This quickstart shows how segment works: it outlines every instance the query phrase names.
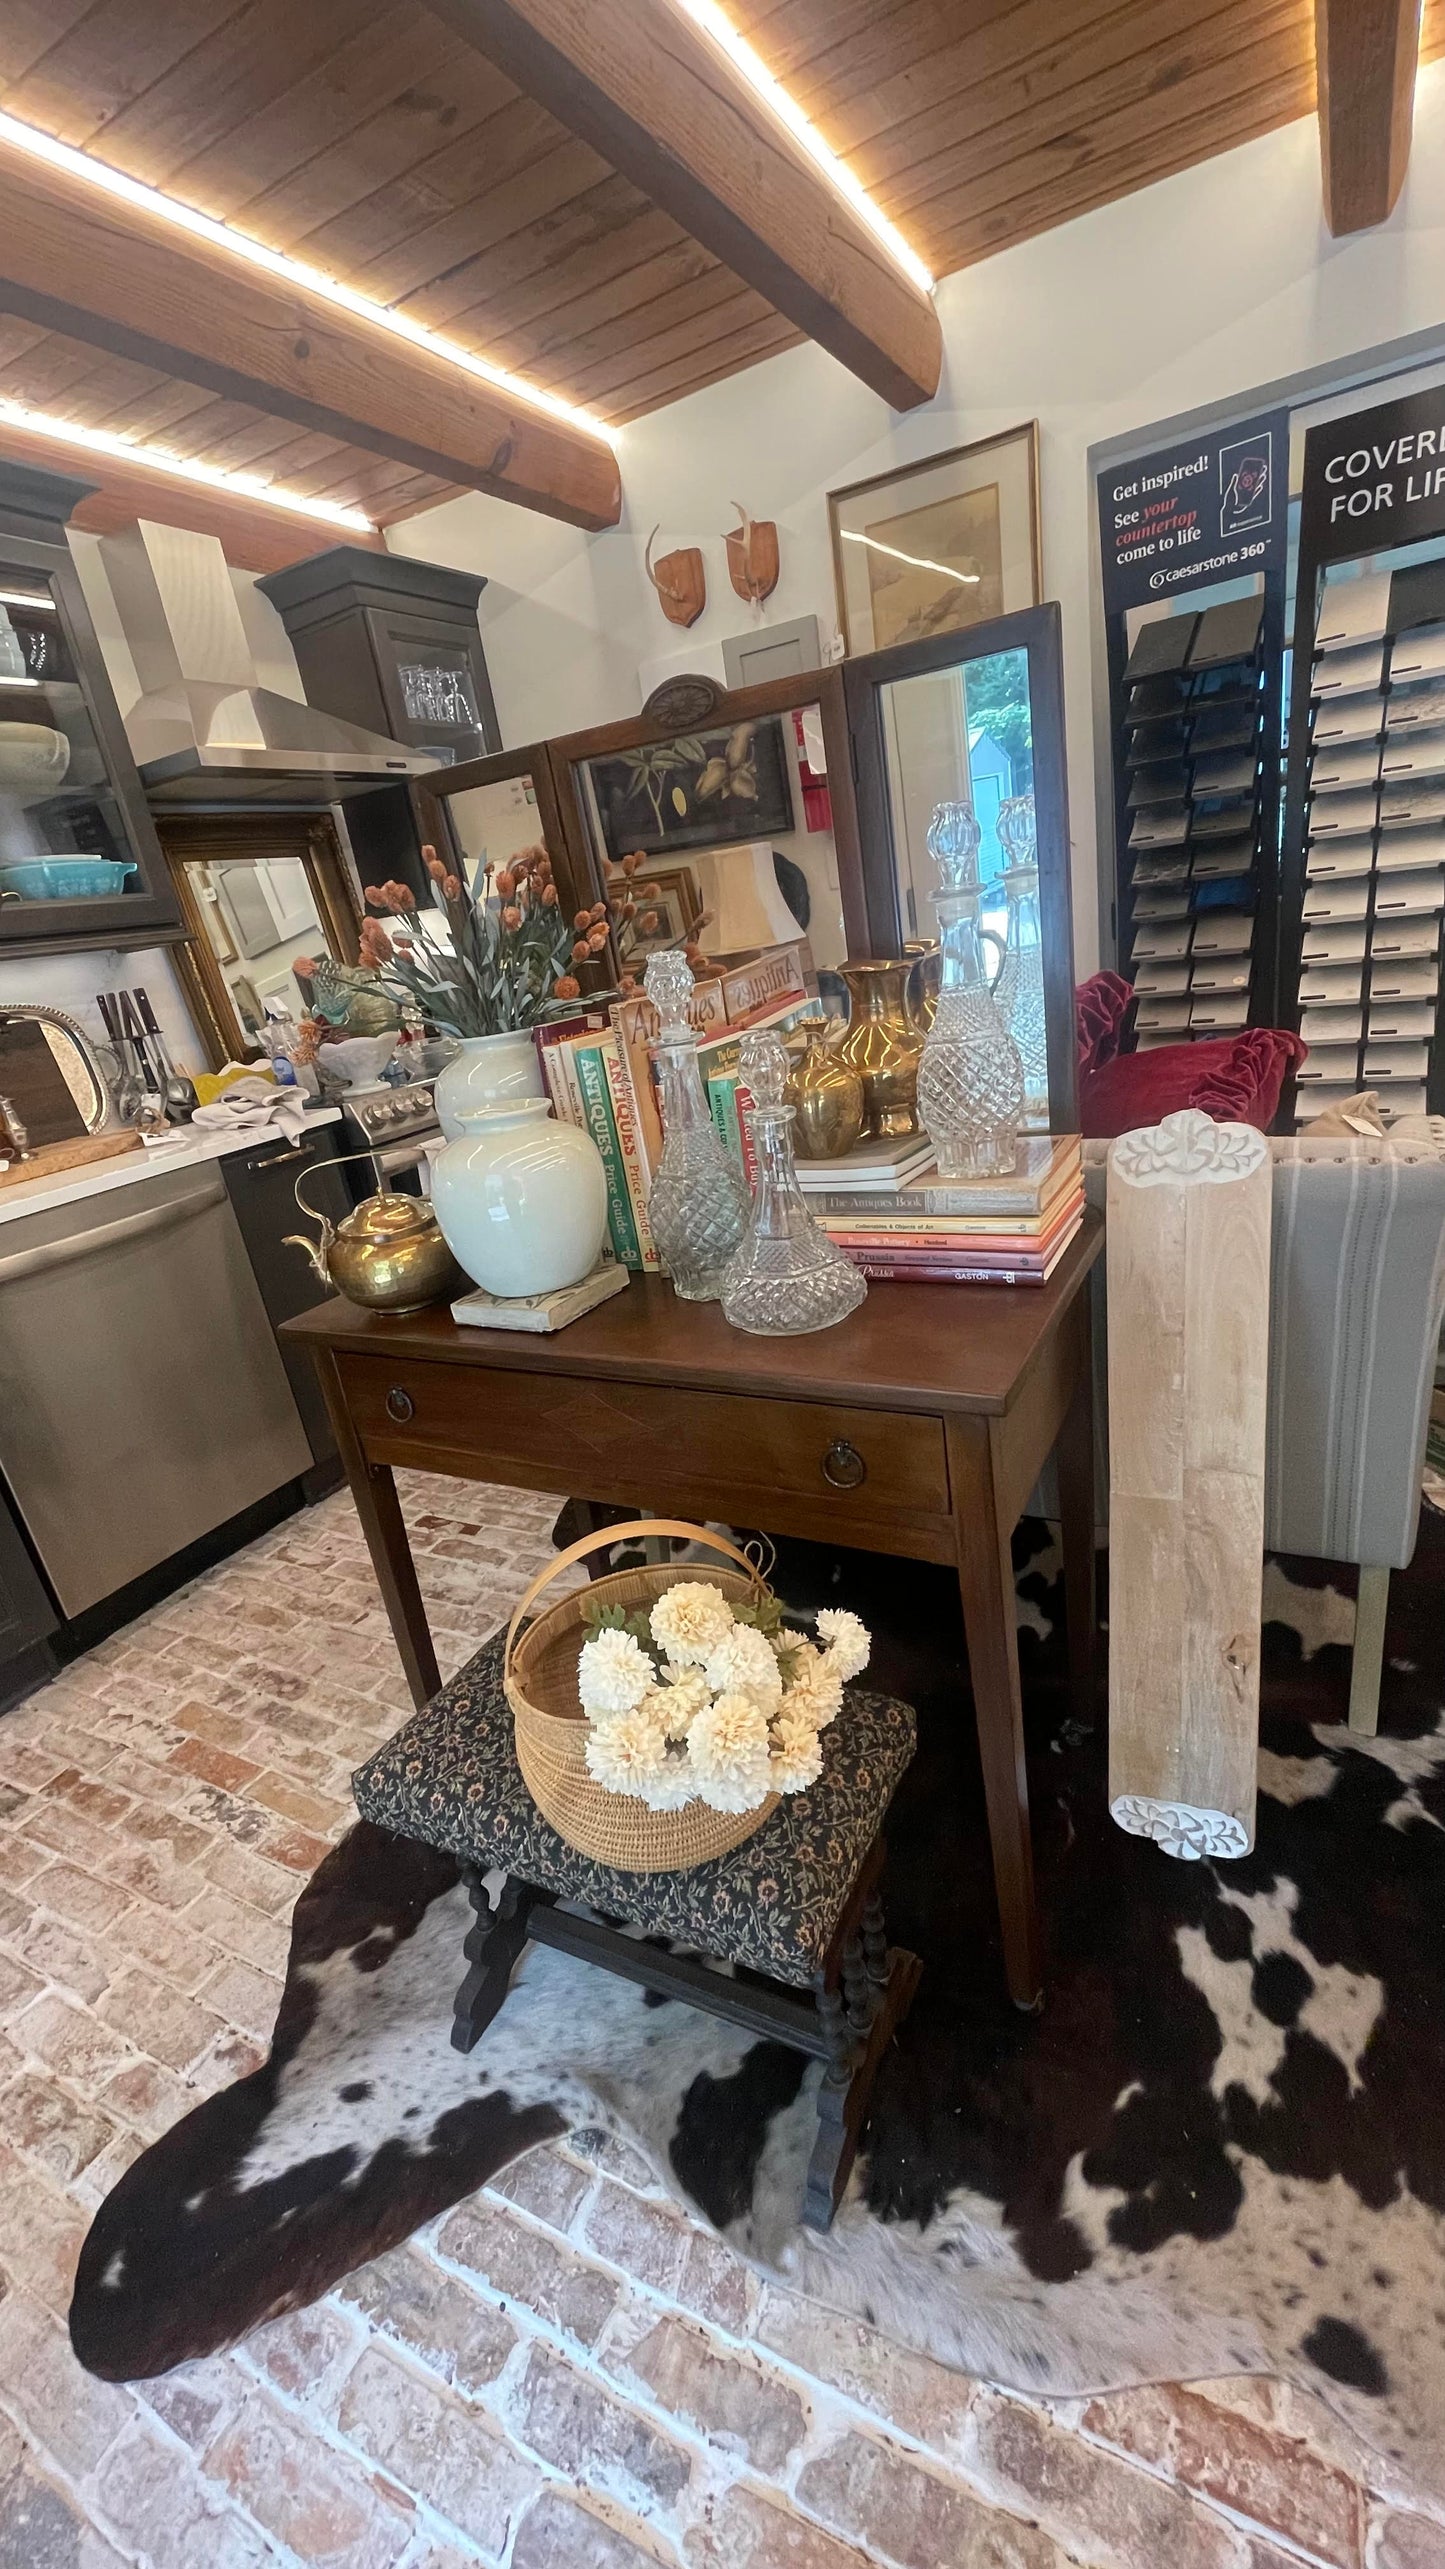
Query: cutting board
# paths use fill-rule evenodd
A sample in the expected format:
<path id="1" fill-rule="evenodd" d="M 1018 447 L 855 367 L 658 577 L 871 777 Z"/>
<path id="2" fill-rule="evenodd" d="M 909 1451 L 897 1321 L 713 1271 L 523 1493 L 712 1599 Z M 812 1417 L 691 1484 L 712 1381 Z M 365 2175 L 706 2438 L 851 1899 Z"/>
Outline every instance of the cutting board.
<path id="1" fill-rule="evenodd" d="M 142 1147 L 139 1134 L 129 1129 L 79 1137 L 42 1146 L 21 1161 L 0 1171 L 0 1184 L 32 1181 L 116 1156 Z"/>

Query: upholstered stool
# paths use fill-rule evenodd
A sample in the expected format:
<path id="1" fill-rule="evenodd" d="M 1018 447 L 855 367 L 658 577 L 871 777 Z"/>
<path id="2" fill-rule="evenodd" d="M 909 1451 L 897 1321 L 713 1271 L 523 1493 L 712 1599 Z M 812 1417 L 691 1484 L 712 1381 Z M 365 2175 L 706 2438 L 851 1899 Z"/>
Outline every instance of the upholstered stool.
<path id="1" fill-rule="evenodd" d="M 915 1956 L 887 1946 L 878 1886 L 883 1864 L 882 1820 L 915 1746 L 915 1719 L 909 1706 L 853 1686 L 823 1740 L 824 1770 L 808 1792 L 785 1798 L 761 1829 L 731 1853 L 682 1872 L 640 1875 L 616 1871 L 576 1852 L 551 1828 L 530 1798 L 516 1761 L 498 1638 L 354 1774 L 354 1798 L 364 1819 L 450 1851 L 460 1862 L 475 1915 L 463 1949 L 469 1967 L 457 1994 L 452 2043 L 468 2052 L 504 2000 L 513 1963 L 529 1937 L 826 2062 L 803 2216 L 815 2228 L 827 2228 L 848 2175 L 878 2064 L 911 2000 L 921 1967 Z M 488 1902 L 482 1878 L 495 1871 L 506 1877 L 495 1907 Z M 696 1955 L 733 1967 L 722 1973 Z"/>

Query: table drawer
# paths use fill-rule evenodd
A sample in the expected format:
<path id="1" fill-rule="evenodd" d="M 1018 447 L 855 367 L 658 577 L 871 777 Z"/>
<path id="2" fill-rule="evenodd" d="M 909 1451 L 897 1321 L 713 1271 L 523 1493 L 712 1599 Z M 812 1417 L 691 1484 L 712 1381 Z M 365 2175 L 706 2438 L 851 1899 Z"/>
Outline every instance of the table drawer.
<path id="1" fill-rule="evenodd" d="M 337 1361 L 351 1412 L 371 1460 L 423 1465 L 434 1456 L 440 1469 L 466 1455 L 483 1478 L 487 1461 L 524 1466 L 542 1487 L 604 1499 L 611 1485 L 654 1472 L 660 1485 L 698 1484 L 698 1501 L 719 1515 L 729 1489 L 751 1499 L 771 1489 L 802 1498 L 838 1502 L 840 1514 L 945 1516 L 950 1505 L 943 1425 L 939 1417 L 564 1376 L 340 1354 Z"/>

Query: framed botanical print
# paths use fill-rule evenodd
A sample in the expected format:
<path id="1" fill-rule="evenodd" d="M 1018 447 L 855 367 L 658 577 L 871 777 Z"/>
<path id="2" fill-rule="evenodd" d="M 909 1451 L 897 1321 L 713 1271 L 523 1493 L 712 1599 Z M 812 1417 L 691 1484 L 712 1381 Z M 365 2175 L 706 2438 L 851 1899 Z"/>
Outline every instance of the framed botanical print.
<path id="1" fill-rule="evenodd" d="M 925 640 L 1037 605 L 1042 599 L 1037 422 L 832 492 L 828 497 L 839 619 L 849 656 Z"/>
<path id="2" fill-rule="evenodd" d="M 794 827 L 793 805 L 779 722 L 773 718 L 677 736 L 588 761 L 587 771 L 607 857 L 614 862 L 634 849 L 650 856 L 787 833 Z"/>

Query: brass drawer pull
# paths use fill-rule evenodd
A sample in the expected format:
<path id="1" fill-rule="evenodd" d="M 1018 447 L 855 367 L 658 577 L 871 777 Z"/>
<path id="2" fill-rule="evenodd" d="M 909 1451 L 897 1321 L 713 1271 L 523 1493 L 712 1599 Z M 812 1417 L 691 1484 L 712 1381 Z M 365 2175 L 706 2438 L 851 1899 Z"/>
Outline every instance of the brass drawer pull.
<path id="1" fill-rule="evenodd" d="M 404 1423 L 413 1419 L 415 1407 L 412 1397 L 405 1389 L 395 1385 L 387 1394 L 385 1405 L 388 1415 L 397 1423 Z"/>
<path id="2" fill-rule="evenodd" d="M 867 1467 L 863 1457 L 849 1441 L 837 1438 L 828 1448 L 823 1458 L 822 1468 L 825 1479 L 835 1488 L 846 1490 L 857 1489 L 866 1478 Z"/>

